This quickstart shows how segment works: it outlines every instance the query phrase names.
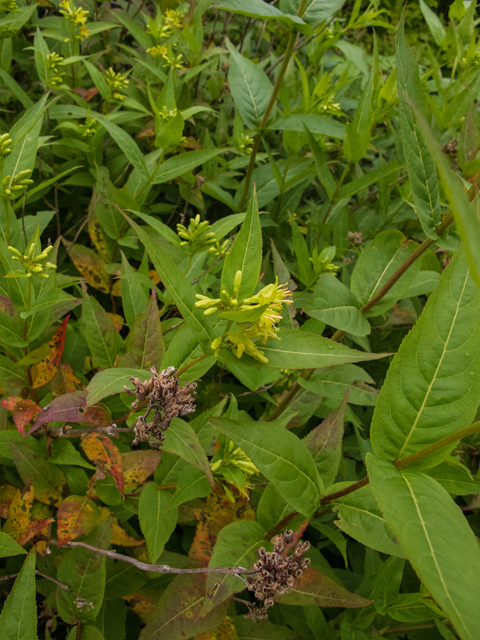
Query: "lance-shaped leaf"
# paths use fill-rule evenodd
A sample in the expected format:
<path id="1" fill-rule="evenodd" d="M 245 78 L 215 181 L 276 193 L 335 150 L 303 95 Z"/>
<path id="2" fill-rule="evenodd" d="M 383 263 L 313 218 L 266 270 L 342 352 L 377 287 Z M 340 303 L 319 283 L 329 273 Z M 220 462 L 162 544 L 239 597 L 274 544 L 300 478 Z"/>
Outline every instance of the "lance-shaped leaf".
<path id="1" fill-rule="evenodd" d="M 161 325 L 155 290 L 153 288 L 151 294 L 146 310 L 138 315 L 135 319 L 126 340 L 126 345 L 127 353 L 119 358 L 118 366 L 122 367 L 137 367 L 140 369 L 149 370 L 153 365 L 158 371 L 160 370 L 164 354 L 166 349 Z"/>
<path id="2" fill-rule="evenodd" d="M 107 313 L 96 299 L 88 295 L 86 291 L 82 291 L 83 300 L 82 311 L 82 319 L 85 339 L 92 354 L 94 368 L 106 367 L 113 367 L 122 341 L 111 320 Z"/>
<path id="3" fill-rule="evenodd" d="M 255 187 L 250 200 L 245 220 L 231 250 L 227 255 L 221 277 L 221 289 L 226 291 L 232 296 L 234 292 L 234 281 L 237 271 L 242 271 L 242 278 L 237 297 L 240 300 L 250 297 L 254 292 L 259 278 L 262 259 L 262 236 Z"/>
<path id="4" fill-rule="evenodd" d="M 201 575 L 179 575 L 173 579 L 160 598 L 156 608 L 141 633 L 139 640 L 155 640 L 159 638 L 168 638 L 168 640 L 183 640 L 215 629 L 224 618 L 229 604 L 225 603 L 214 609 L 202 619 L 199 615 L 205 599 L 205 577 Z"/>
<path id="5" fill-rule="evenodd" d="M 376 454 L 383 459 L 392 460 L 404 457 L 470 424 L 476 414 L 480 389 L 480 293 L 470 275 L 464 252 L 460 252 L 453 260 L 442 276 L 440 283 L 429 299 L 420 318 L 400 347 L 388 371 L 386 379 L 377 401 L 371 428 L 371 441 Z M 448 451 L 444 449 L 423 461 L 428 467 L 439 463 Z"/>
<path id="6" fill-rule="evenodd" d="M 57 536 L 60 543 L 64 544 L 80 536 L 90 532 L 97 523 L 100 516 L 100 511 L 93 501 L 89 500 L 86 496 L 68 496 L 59 506 L 57 513 Z"/>
<path id="7" fill-rule="evenodd" d="M 180 457 L 201 471 L 205 474 L 212 488 L 216 487 L 215 486 L 208 459 L 197 435 L 191 426 L 186 422 L 178 418 L 174 418 L 170 425 L 163 443 L 163 449 Z"/>
<path id="8" fill-rule="evenodd" d="M 74 624 L 77 620 L 88 621 L 94 621 L 98 615 L 103 602 L 106 576 L 106 557 L 83 548 L 76 548 L 67 551 L 60 565 L 57 576 L 58 580 L 70 587 L 71 591 L 67 591 L 58 587 L 56 593 L 58 611 L 62 619 L 69 624 Z M 108 549 L 112 535 L 112 518 L 108 518 L 96 527 L 85 539 L 86 543 L 101 549 Z M 79 609 L 76 605 L 77 595 L 91 605 Z"/>
<path id="9" fill-rule="evenodd" d="M 61 494 L 64 478 L 62 471 L 57 467 L 49 462 L 47 458 L 41 456 L 33 451 L 25 444 L 18 444 L 14 442 L 10 442 L 10 446 L 11 454 L 17 469 L 21 477 L 25 484 L 32 482 L 35 493 L 35 498 L 41 502 L 49 505 L 52 504 L 56 506 L 61 502 L 62 498 Z"/>
<path id="10" fill-rule="evenodd" d="M 478 495 L 480 492 L 480 477 L 472 475 L 466 470 L 443 461 L 443 463 L 431 469 L 426 470 L 425 473 L 434 479 L 452 495 Z"/>
<path id="11" fill-rule="evenodd" d="M 0 616 L 0 636 L 6 640 L 14 639 L 29 640 L 37 640 L 37 617 L 35 583 L 35 551 L 31 550 L 18 576 L 15 581 L 13 588 L 6 601 Z"/>
<path id="12" fill-rule="evenodd" d="M 174 261 L 153 242 L 147 232 L 129 218 L 125 216 L 147 251 L 159 275 L 169 294 L 173 299 L 183 317 L 197 338 L 205 353 L 211 354 L 210 345 L 213 339 L 212 325 L 204 315 L 202 310 L 195 308 L 196 299 L 190 284 L 180 271 Z"/>
<path id="13" fill-rule="evenodd" d="M 354 593 L 350 592 L 316 569 L 309 567 L 296 581 L 294 586 L 288 590 L 285 594 L 276 597 L 275 600 L 284 604 L 303 606 L 338 607 L 345 608 L 362 608 L 371 604 L 371 601 L 364 598 Z"/>
<path id="14" fill-rule="evenodd" d="M 250 569 L 258 559 L 257 549 L 265 544 L 265 531 L 261 525 L 256 522 L 244 520 L 229 524 L 220 531 L 214 548 L 212 557 L 209 563 L 209 567 L 238 567 Z M 244 582 L 235 576 L 216 574 L 207 574 L 206 590 L 208 594 L 216 582 L 217 586 L 212 596 L 205 600 L 201 615 L 204 615 L 236 593 L 242 591 L 245 587 Z"/>
<path id="15" fill-rule="evenodd" d="M 123 496 L 124 487 L 123 464 L 120 452 L 112 440 L 103 434 L 89 433 L 83 439 L 81 443 L 82 448 L 89 459 L 103 472 L 113 477 L 120 492 Z"/>
<path id="16" fill-rule="evenodd" d="M 124 129 L 110 121 L 108 117 L 95 113 L 90 114 L 105 128 L 131 163 L 140 173 L 142 177 L 148 180 L 149 176 L 143 155 L 135 141 Z"/>
<path id="17" fill-rule="evenodd" d="M 309 517 L 315 510 L 319 503 L 323 489 L 323 484 L 311 455 L 306 445 L 295 435 L 281 426 L 272 423 L 239 421 L 226 418 L 211 418 L 210 424 L 238 445 L 251 459 L 256 466 L 274 486 L 280 494 L 292 508 Z"/>
<path id="18" fill-rule="evenodd" d="M 0 558 L 8 557 L 27 553 L 11 536 L 4 532 L 0 532 Z"/>
<path id="19" fill-rule="evenodd" d="M 318 281 L 311 296 L 303 307 L 308 315 L 336 328 L 358 336 L 364 336 L 369 334 L 371 330 L 370 324 L 359 310 L 357 299 L 350 289 L 343 284 L 333 274 L 322 274 Z"/>
<path id="20" fill-rule="evenodd" d="M 387 522 L 396 535 L 414 569 L 434 599 L 449 617 L 462 640 L 476 640 L 480 626 L 480 609 L 477 604 L 480 591 L 480 552 L 477 541 L 462 512 L 449 495 L 435 480 L 419 472 L 399 472 L 392 464 L 367 454 L 367 466 L 373 492 Z"/>
<path id="21" fill-rule="evenodd" d="M 51 381 L 57 371 L 64 348 L 67 325 L 70 316 L 67 316 L 55 332 L 52 338 L 47 344 L 50 353 L 43 359 L 32 367 L 33 388 L 38 388 L 46 384 Z"/>
<path id="22" fill-rule="evenodd" d="M 302 33 L 311 33 L 312 29 L 300 18 L 295 15 L 298 10 L 294 7 L 287 13 L 281 11 L 276 7 L 268 3 L 261 0 L 221 0 L 217 5 L 218 8 L 227 10 L 238 14 L 256 18 L 262 20 L 271 20 L 282 25 L 287 29 L 297 30 Z"/>
<path id="23" fill-rule="evenodd" d="M 301 386 L 306 389 L 333 400 L 341 400 L 347 391 L 349 392 L 348 401 L 353 404 L 364 405 L 374 405 L 378 396 L 378 390 L 369 385 L 375 382 L 362 368 L 352 364 L 349 364 L 338 367 L 335 367 L 317 370 L 313 376 L 307 380 L 300 378 L 298 380 Z"/>
<path id="24" fill-rule="evenodd" d="M 336 409 L 319 425 L 307 434 L 303 440 L 312 455 L 314 462 L 326 488 L 333 483 L 336 477 L 341 457 L 341 448 L 343 436 L 345 415 L 348 399 L 348 392 L 344 398 L 340 406 Z"/>
<path id="25" fill-rule="evenodd" d="M 362 544 L 375 550 L 395 557 L 404 558 L 405 554 L 387 523 L 375 500 L 370 486 L 366 486 L 335 501 L 333 510 L 337 512 L 338 519 L 334 522 L 340 529 Z"/>
<path id="26" fill-rule="evenodd" d="M 174 530 L 178 519 L 178 508 L 170 509 L 172 499 L 172 495 L 166 491 L 162 491 L 153 483 L 149 483 L 143 489 L 140 497 L 139 506 L 139 518 L 141 528 L 146 540 L 150 562 L 155 564 L 163 551 L 164 547 Z"/>
<path id="27" fill-rule="evenodd" d="M 124 386 L 133 387 L 129 378 L 133 376 L 149 380 L 151 376 L 150 372 L 133 368 L 111 368 L 98 372 L 91 380 L 86 389 L 87 393 L 86 399 L 89 405 L 93 405 L 108 396 L 119 393 L 124 391 Z"/>
<path id="28" fill-rule="evenodd" d="M 306 4 L 305 10 L 302 16 L 304 21 L 313 28 L 314 28 L 324 20 L 326 20 L 332 16 L 336 11 L 340 9 L 343 3 L 342 0 L 309 0 Z M 294 7 L 296 4 L 295 0 L 287 0 L 286 6 L 289 7 L 293 4 Z"/>
<path id="29" fill-rule="evenodd" d="M 122 299 L 123 309 L 126 321 L 129 327 L 132 327 L 137 317 L 142 313 L 146 311 L 147 305 L 147 299 L 142 286 L 138 281 L 128 276 L 133 275 L 135 272 L 129 263 L 123 252 L 121 252 L 122 258 L 122 275 L 127 276 L 122 281 Z"/>
<path id="30" fill-rule="evenodd" d="M 77 423 L 85 421 L 85 414 L 82 408 L 87 406 L 86 398 L 87 394 L 86 390 L 81 390 L 62 395 L 53 399 L 51 403 L 45 406 L 38 416 L 35 422 L 27 434 L 27 436 L 33 433 L 41 426 L 50 422 L 70 422 Z"/>
<path id="31" fill-rule="evenodd" d="M 295 369 L 316 368 L 325 367 L 378 359 L 384 357 L 389 354 L 363 352 L 352 349 L 316 334 L 293 330 L 282 329 L 279 333 L 280 340 L 270 340 L 264 345 L 259 346 L 268 360 L 264 367 L 283 369 L 284 368 Z M 221 356 L 226 363 L 238 364 L 239 360 L 230 352 L 222 349 Z M 242 355 L 241 364 L 247 366 L 261 366 L 259 362 L 248 356 Z"/>
<path id="32" fill-rule="evenodd" d="M 176 487 L 170 509 L 178 506 L 184 503 L 199 497 L 204 497 L 210 494 L 212 489 L 204 473 L 195 468 L 190 465 L 185 465 L 181 471 Z"/>
<path id="33" fill-rule="evenodd" d="M 13 142 L 12 151 L 5 160 L 3 170 L 4 176 L 17 174 L 22 171 L 34 168 L 37 151 L 40 132 L 44 115 L 47 109 L 46 106 L 47 96 L 45 95 L 22 116 L 10 130 L 9 134 Z"/>
<path id="34" fill-rule="evenodd" d="M 25 386 L 27 379 L 27 375 L 25 369 L 15 363 L 7 357 L 3 355 L 0 355 L 0 377 L 2 381 L 2 386 L 5 388 L 22 388 Z"/>
<path id="35" fill-rule="evenodd" d="M 424 140 L 421 129 L 412 108 L 412 102 L 424 115 L 427 111 L 425 92 L 421 84 L 418 66 L 414 56 L 409 49 L 405 38 L 404 27 L 404 13 L 398 27 L 396 42 L 396 56 L 401 129 L 404 153 L 416 211 L 423 229 L 429 238 L 436 239 L 435 229 L 441 222 L 440 200 L 437 174 L 434 160 L 430 151 Z"/>
<path id="36" fill-rule="evenodd" d="M 362 252 L 356 264 L 352 275 L 351 288 L 357 299 L 362 305 L 367 303 L 376 296 L 387 281 L 403 263 L 417 248 L 417 244 L 412 241 L 408 241 L 400 231 L 391 229 L 382 232 L 373 239 Z M 399 279 L 382 299 L 366 316 L 374 316 L 383 314 L 405 294 L 414 281 L 420 268 L 420 264 L 417 260 Z"/>
<path id="37" fill-rule="evenodd" d="M 135 451 L 131 451 L 121 454 L 122 462 L 124 470 L 124 487 L 125 493 L 131 493 L 144 483 L 147 478 L 154 472 L 162 455 L 162 451 L 148 450 L 139 450 Z"/>

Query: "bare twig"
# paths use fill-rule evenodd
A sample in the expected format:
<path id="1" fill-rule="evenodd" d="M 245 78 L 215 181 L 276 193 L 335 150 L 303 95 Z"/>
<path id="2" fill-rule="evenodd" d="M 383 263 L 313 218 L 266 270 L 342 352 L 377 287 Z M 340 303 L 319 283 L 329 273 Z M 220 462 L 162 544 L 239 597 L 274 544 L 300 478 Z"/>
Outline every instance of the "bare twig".
<path id="1" fill-rule="evenodd" d="M 55 584 L 62 589 L 72 593 L 77 597 L 79 597 L 79 595 L 66 585 L 51 577 L 35 569 L 35 574 L 50 581 Z M 0 577 L 0 581 L 5 581 L 9 580 L 14 579 L 19 575 L 18 571 L 17 573 L 11 574 L 6 576 Z"/>

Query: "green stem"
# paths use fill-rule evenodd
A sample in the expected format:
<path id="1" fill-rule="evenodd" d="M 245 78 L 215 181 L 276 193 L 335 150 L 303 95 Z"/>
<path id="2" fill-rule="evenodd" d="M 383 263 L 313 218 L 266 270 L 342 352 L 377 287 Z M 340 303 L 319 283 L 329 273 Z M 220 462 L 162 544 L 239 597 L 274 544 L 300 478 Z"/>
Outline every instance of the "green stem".
<path id="1" fill-rule="evenodd" d="M 424 448 L 419 451 L 393 463 L 397 469 L 401 469 L 418 461 L 428 457 L 432 454 L 450 445 L 455 443 L 472 434 L 480 431 L 480 420 L 469 426 L 450 435 Z M 320 501 L 320 505 L 324 505 L 351 493 L 369 484 L 369 477 L 368 476 L 358 481 L 339 491 L 323 496 Z M 265 535 L 265 539 L 270 539 L 282 530 L 299 512 L 294 511 L 289 514 Z"/>
<path id="2" fill-rule="evenodd" d="M 351 164 L 347 163 L 337 185 L 326 213 L 323 220 L 323 224 L 326 223 L 332 207 L 335 201 L 339 191 L 347 175 Z"/>
<path id="3" fill-rule="evenodd" d="M 260 130 L 255 137 L 251 155 L 245 179 L 245 183 L 238 210 L 242 211 L 245 205 L 248 195 L 252 176 L 255 165 L 256 156 L 258 152 L 263 132 L 267 125 L 270 114 L 276 103 L 281 86 L 294 49 L 297 36 L 297 32 L 292 32 L 289 37 L 282 64 L 278 73 L 272 93 L 259 126 Z M 305 10 L 307 0 L 302 0 L 296 15 L 301 18 Z"/>
<path id="4" fill-rule="evenodd" d="M 179 376 L 182 374 L 191 367 L 199 362 L 203 360 L 207 357 L 206 354 L 202 354 L 202 355 L 193 360 L 182 367 L 177 371 L 177 376 Z"/>

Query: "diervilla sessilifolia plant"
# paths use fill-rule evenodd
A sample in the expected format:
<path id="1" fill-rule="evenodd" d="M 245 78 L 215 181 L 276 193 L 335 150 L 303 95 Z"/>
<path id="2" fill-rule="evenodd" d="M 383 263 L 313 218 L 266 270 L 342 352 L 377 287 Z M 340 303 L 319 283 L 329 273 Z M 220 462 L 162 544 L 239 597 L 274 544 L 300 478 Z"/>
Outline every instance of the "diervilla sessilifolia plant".
<path id="1" fill-rule="evenodd" d="M 324 640 L 406 640 L 478 639 L 480 630 L 479 473 L 480 324 L 479 131 L 480 52 L 477 3 L 385 0 L 220 0 L 97 2 L 86 0 L 32 3 L 4 0 L 0 10 L 0 637 L 30 640 L 209 640 L 246 638 Z"/>

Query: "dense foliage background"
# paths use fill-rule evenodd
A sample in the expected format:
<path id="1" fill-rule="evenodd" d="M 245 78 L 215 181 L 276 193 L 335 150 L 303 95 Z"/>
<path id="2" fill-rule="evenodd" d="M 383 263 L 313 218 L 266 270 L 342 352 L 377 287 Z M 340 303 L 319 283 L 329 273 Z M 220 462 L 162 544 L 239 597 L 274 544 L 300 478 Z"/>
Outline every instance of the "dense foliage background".
<path id="1" fill-rule="evenodd" d="M 0 636 L 6 640 L 154 640 L 366 640 L 376 637 L 420 640 L 475 640 L 480 635 L 479 464 L 480 321 L 479 130 L 480 51 L 477 2 L 420 0 L 403 7 L 403 0 L 222 0 L 159 1 L 0 0 L 0 592 L 5 603 L 0 616 Z"/>

